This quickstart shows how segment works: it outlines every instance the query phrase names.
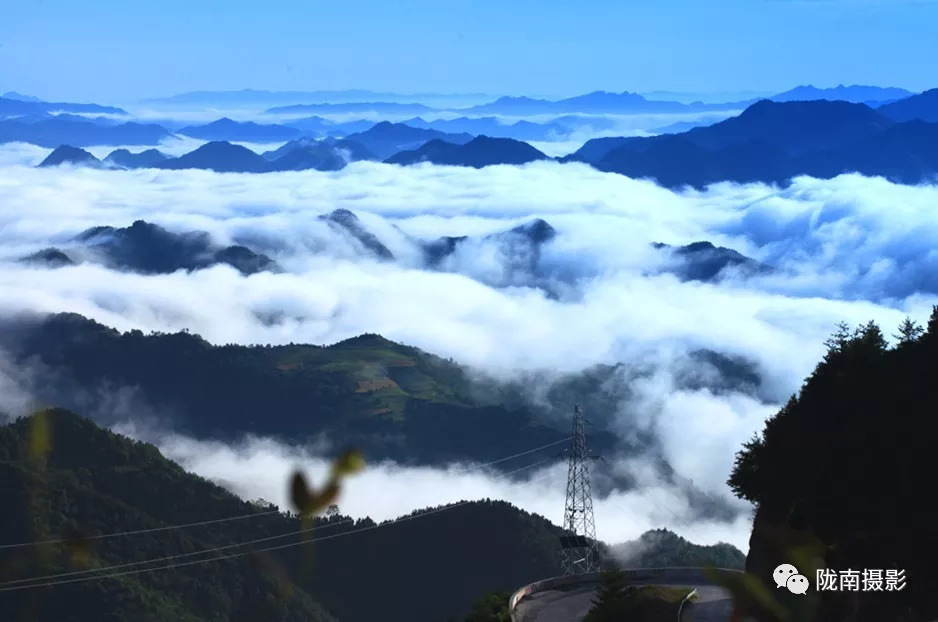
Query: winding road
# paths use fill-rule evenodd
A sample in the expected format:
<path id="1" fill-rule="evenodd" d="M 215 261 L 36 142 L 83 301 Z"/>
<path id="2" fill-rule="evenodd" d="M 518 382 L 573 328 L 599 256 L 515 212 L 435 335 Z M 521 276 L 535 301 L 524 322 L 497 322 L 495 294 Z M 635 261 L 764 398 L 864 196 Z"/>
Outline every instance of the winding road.
<path id="1" fill-rule="evenodd" d="M 580 622 L 591 608 L 598 581 L 589 583 L 561 586 L 532 593 L 519 601 L 514 611 L 513 620 L 517 622 Z M 729 622 L 732 612 L 732 600 L 728 592 L 722 588 L 701 581 L 700 572 L 676 569 L 653 580 L 632 581 L 631 585 L 659 585 L 697 589 L 697 598 L 685 606 L 681 618 L 681 622 Z"/>

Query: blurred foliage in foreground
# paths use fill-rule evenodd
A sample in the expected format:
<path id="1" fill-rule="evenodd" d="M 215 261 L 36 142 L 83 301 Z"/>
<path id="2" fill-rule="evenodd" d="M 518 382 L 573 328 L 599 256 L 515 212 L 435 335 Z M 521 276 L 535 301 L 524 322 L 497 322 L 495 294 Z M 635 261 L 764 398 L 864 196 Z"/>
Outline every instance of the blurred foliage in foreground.
<path id="1" fill-rule="evenodd" d="M 896 347 L 889 348 L 879 328 L 872 322 L 852 332 L 843 324 L 827 343 L 827 353 L 800 390 L 738 454 L 729 484 L 737 495 L 758 505 L 746 568 L 752 575 L 733 588 L 747 612 L 760 620 L 849 620 L 860 622 L 911 620 L 927 621 L 938 618 L 938 572 L 934 569 L 938 552 L 938 504 L 935 500 L 935 448 L 938 444 L 935 415 L 938 410 L 938 307 L 934 309 L 925 330 L 908 320 L 899 327 Z M 818 566 L 837 570 L 890 569 L 905 570 L 906 588 L 898 592 L 815 592 L 815 570 Z M 771 583 L 772 570 L 781 563 L 791 563 L 812 581 L 808 598 L 792 595 Z"/>
<path id="2" fill-rule="evenodd" d="M 510 616 L 509 603 L 512 593 L 507 591 L 496 591 L 483 596 L 474 603 L 464 622 L 510 622 L 511 618 Z"/>
<path id="3" fill-rule="evenodd" d="M 583 622 L 618 622 L 625 620 L 632 622 L 657 622 L 661 620 L 676 620 L 681 601 L 691 592 L 690 588 L 659 586 L 629 586 L 625 575 L 616 568 L 601 573 L 601 582 L 593 602 L 593 606 Z"/>

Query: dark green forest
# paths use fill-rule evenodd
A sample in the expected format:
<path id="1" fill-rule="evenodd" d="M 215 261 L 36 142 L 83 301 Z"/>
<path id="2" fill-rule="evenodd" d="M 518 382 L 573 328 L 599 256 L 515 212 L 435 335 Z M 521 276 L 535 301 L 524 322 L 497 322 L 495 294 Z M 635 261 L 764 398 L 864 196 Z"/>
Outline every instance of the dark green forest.
<path id="1" fill-rule="evenodd" d="M 637 568 L 650 567 L 702 567 L 710 565 L 725 569 L 743 569 L 746 556 L 734 546 L 724 543 L 704 546 L 694 544 L 667 529 L 657 529 L 646 532 L 634 541 L 612 545 L 606 556 L 615 561 L 617 566 Z"/>
<path id="2" fill-rule="evenodd" d="M 325 433 L 337 446 L 356 445 L 373 460 L 387 458 L 399 463 L 432 465 L 459 460 L 487 461 L 567 438 L 573 405 L 583 403 L 591 422 L 590 446 L 600 454 L 655 454 L 655 437 L 637 425 L 627 437 L 613 432 L 623 424 L 615 419 L 620 404 L 630 399 L 631 380 L 655 373 L 644 365 L 597 366 L 566 378 L 496 380 L 447 360 L 375 335 L 363 335 L 329 346 L 298 344 L 278 346 L 213 345 L 198 336 L 184 332 L 170 334 L 117 331 L 73 313 L 7 318 L 0 323 L 0 345 L 33 381 L 29 391 L 41 401 L 40 407 L 66 407 L 108 425 L 129 414 L 115 412 L 115 403 L 138 419 L 148 414 L 165 426 L 194 437 L 233 440 L 252 433 L 300 444 Z M 755 390 L 760 380 L 749 363 L 708 351 L 693 352 L 684 369 L 675 370 L 679 382 L 693 390 L 704 382 L 711 391 Z M 530 395 L 533 387 L 545 391 L 535 402 Z M 660 465 L 667 478 L 668 465 Z"/>
<path id="3" fill-rule="evenodd" d="M 214 345 L 188 332 L 146 335 L 140 331 L 120 332 L 74 314 L 8 319 L 0 329 L 0 343 L 15 361 L 42 380 L 30 389 L 47 406 L 65 407 L 107 424 L 113 423 L 100 395 L 122 394 L 134 405 L 134 417 L 148 412 L 164 426 L 199 438 L 236 439 L 252 433 L 302 443 L 326 432 L 335 445 L 356 445 L 372 459 L 387 458 L 403 464 L 431 464 L 459 460 L 489 461 L 569 436 L 569 415 L 551 422 L 516 399 L 510 405 L 479 399 L 487 392 L 472 384 L 466 370 L 453 362 L 373 335 L 362 335 L 327 347 L 311 345 L 261 346 Z M 590 437 L 596 449 L 611 449 L 617 442 L 613 435 L 599 428 Z M 566 414 L 572 412 L 573 398 L 567 398 Z"/>
<path id="4" fill-rule="evenodd" d="M 619 622 L 625 620 L 632 622 L 655 622 L 677 619 L 681 602 L 689 593 L 691 589 L 680 587 L 646 585 L 640 586 L 629 585 L 626 575 L 618 568 L 612 568 L 602 573 L 593 601 L 593 605 L 583 622 Z"/>
<path id="5" fill-rule="evenodd" d="M 905 569 L 906 587 L 900 592 L 869 592 L 825 597 L 820 619 L 849 607 L 859 608 L 858 622 L 890 619 L 931 620 L 938 616 L 936 558 L 938 554 L 938 504 L 935 499 L 935 449 L 938 445 L 938 306 L 924 329 L 907 320 L 898 330 L 896 347 L 889 347 L 880 328 L 872 322 L 853 331 L 843 324 L 827 343 L 827 353 L 799 391 L 738 454 L 729 484 L 737 495 L 758 505 L 747 569 L 766 581 L 788 551 L 802 550 L 801 561 L 815 556 L 831 569 Z"/>
<path id="6" fill-rule="evenodd" d="M 212 620 L 398 620 L 418 621 L 471 620 L 498 619 L 498 597 L 529 582 L 560 574 L 559 528 L 544 519 L 500 501 L 478 501 L 421 510 L 394 522 L 375 523 L 369 519 L 352 519 L 337 512 L 315 519 L 310 533 L 296 533 L 309 527 L 295 513 L 278 511 L 268 504 L 246 502 L 164 458 L 156 447 L 117 435 L 72 412 L 54 409 L 0 427 L 0 599 L 0 611 L 16 613 L 12 620 L 64 622 L 83 620 L 203 621 Z M 652 567 L 675 558 L 675 551 L 664 550 L 640 560 Z M 246 518 L 184 528 L 164 527 L 242 516 Z M 156 529 L 120 537 L 98 538 L 101 534 Z M 57 542 L 19 547 L 6 545 L 53 540 Z M 13 590 L 48 581 L 54 585 Z M 117 565 L 111 571 L 87 571 Z M 109 578 L 98 578 L 113 573 L 127 573 Z M 204 550 L 227 547 L 211 554 Z"/>

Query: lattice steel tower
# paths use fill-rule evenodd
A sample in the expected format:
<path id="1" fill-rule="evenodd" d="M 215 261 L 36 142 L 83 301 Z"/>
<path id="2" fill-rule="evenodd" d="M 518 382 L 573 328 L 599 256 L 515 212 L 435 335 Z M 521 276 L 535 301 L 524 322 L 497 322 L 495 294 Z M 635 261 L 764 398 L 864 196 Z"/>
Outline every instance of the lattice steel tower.
<path id="1" fill-rule="evenodd" d="M 565 574 L 572 575 L 598 571 L 600 567 L 598 556 L 589 469 L 589 462 L 595 459 L 587 450 L 585 434 L 585 421 L 581 407 L 577 405 L 574 410 L 573 435 L 568 457 L 568 474 L 566 502 L 563 527 L 570 534 L 561 538 L 563 551 L 562 566 Z"/>

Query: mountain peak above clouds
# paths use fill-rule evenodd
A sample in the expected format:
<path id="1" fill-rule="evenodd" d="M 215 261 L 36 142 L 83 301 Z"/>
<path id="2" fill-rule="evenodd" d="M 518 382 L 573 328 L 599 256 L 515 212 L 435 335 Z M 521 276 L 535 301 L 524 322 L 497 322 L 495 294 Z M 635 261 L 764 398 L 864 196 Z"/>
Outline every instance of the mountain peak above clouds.
<path id="1" fill-rule="evenodd" d="M 82 149 L 68 145 L 61 145 L 53 150 L 37 167 L 52 167 L 64 165 L 75 165 L 99 168 L 103 165 L 94 155 Z"/>

